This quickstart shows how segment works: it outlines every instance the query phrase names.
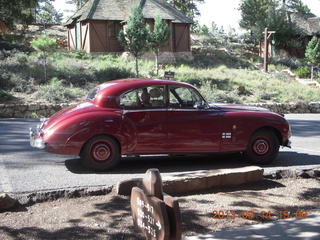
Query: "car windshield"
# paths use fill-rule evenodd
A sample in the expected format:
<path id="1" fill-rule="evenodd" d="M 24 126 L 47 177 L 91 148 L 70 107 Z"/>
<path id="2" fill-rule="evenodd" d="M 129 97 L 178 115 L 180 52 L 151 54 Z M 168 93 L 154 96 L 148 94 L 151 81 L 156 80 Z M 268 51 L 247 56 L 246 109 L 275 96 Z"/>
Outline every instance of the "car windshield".
<path id="1" fill-rule="evenodd" d="M 93 101 L 98 93 L 99 92 L 102 90 L 114 85 L 118 83 L 105 83 L 103 84 L 102 84 L 99 86 L 90 90 L 87 96 L 86 100 L 88 100 Z"/>

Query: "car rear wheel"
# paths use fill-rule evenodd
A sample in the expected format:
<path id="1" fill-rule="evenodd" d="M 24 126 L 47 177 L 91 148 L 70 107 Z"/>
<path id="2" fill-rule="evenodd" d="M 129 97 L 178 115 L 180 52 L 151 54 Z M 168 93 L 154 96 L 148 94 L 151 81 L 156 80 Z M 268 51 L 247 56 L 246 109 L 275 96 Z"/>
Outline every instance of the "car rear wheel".
<path id="1" fill-rule="evenodd" d="M 113 138 L 106 136 L 98 136 L 89 140 L 85 145 L 80 155 L 82 163 L 85 167 L 90 168 L 96 170 L 106 170 L 112 168 L 119 163 L 120 159 L 120 149 L 118 144 Z"/>
<path id="2" fill-rule="evenodd" d="M 264 130 L 260 130 L 253 134 L 249 141 L 249 143 L 246 151 L 245 154 L 246 159 L 250 161 L 251 163 L 256 164 L 268 164 L 272 162 L 277 156 L 279 151 L 279 141 L 276 135 L 271 131 Z"/>

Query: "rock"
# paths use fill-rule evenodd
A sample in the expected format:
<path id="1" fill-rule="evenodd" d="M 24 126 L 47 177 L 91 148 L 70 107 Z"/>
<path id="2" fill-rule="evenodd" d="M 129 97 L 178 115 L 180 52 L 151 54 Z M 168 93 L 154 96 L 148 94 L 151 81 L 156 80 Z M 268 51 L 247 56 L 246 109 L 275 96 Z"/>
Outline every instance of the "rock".
<path id="1" fill-rule="evenodd" d="M 263 169 L 259 167 L 250 166 L 248 167 L 228 169 L 210 170 L 186 172 L 178 174 L 167 174 L 163 179 L 163 189 L 165 193 L 171 194 L 184 193 L 197 191 L 206 190 L 210 189 L 214 187 L 225 186 L 234 186 L 246 183 L 251 182 L 259 181 L 263 179 Z M 141 185 L 142 178 L 134 178 L 134 179 L 123 181 L 117 184 L 116 193 L 120 195 L 130 196 L 132 187 Z"/>
<path id="2" fill-rule="evenodd" d="M 12 208 L 16 205 L 17 201 L 9 196 L 8 194 L 3 193 L 1 194 L 0 195 L 0 210 L 7 210 Z"/>
<path id="3" fill-rule="evenodd" d="M 276 172 L 276 179 L 289 178 L 295 178 L 297 177 L 297 173 L 296 170 L 292 169 L 287 169 L 289 170 L 280 170 Z"/>
<path id="4" fill-rule="evenodd" d="M 320 168 L 316 169 L 313 170 L 315 178 L 316 177 L 320 177 Z"/>
<path id="5" fill-rule="evenodd" d="M 141 187 L 142 182 L 142 178 L 133 178 L 133 179 L 122 181 L 117 184 L 116 189 L 116 193 L 119 195 L 130 196 L 131 194 L 131 190 L 132 188 L 138 186 L 136 187 Z"/>

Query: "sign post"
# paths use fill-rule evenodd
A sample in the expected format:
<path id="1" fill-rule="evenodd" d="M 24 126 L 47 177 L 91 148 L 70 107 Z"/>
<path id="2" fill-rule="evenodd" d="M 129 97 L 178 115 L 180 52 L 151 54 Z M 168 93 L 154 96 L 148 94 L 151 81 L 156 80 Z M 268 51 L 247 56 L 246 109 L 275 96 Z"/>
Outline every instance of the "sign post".
<path id="1" fill-rule="evenodd" d="M 264 72 L 268 73 L 268 62 L 269 46 L 269 39 L 272 34 L 277 33 L 274 31 L 268 31 L 268 28 L 265 28 L 264 35 Z"/>
<path id="2" fill-rule="evenodd" d="M 149 240 L 181 240 L 181 218 L 179 206 L 177 199 L 163 193 L 162 181 L 160 173 L 158 169 L 148 169 L 142 182 L 142 188 L 136 187 L 132 187 L 131 198 L 131 208 L 134 225 L 145 238 Z"/>
<path id="3" fill-rule="evenodd" d="M 164 78 L 167 79 L 173 79 L 175 76 L 175 72 L 170 71 L 166 71 L 164 74 Z"/>

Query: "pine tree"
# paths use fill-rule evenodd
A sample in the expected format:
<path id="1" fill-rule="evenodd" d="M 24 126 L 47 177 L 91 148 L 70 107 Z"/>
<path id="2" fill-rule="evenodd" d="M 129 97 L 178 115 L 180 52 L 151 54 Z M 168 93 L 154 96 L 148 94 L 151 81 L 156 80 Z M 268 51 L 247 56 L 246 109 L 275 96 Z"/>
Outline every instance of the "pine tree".
<path id="1" fill-rule="evenodd" d="M 305 53 L 305 57 L 309 65 L 310 64 L 311 66 L 311 78 L 313 81 L 313 69 L 316 65 L 320 64 L 320 44 L 316 36 L 314 36 L 309 42 L 307 45 Z"/>
<path id="2" fill-rule="evenodd" d="M 34 19 L 34 10 L 38 5 L 39 0 L 0 0 L 0 21 L 4 22 L 9 28 L 13 27 L 15 22 L 23 24 L 27 24 L 31 23 Z"/>
<path id="3" fill-rule="evenodd" d="M 40 53 L 38 58 L 43 60 L 44 74 L 44 82 L 47 82 L 47 59 L 50 53 L 52 53 L 55 49 L 57 45 L 56 42 L 56 40 L 52 39 L 45 35 L 42 35 L 35 39 L 31 42 L 32 47 Z"/>
<path id="4" fill-rule="evenodd" d="M 158 16 L 155 19 L 154 30 L 149 32 L 148 42 L 149 48 L 155 55 L 155 59 L 156 73 L 158 76 L 159 72 L 159 66 L 158 61 L 160 49 L 162 47 L 166 44 L 169 38 L 170 32 L 168 27 L 166 23 Z"/>
<path id="5" fill-rule="evenodd" d="M 197 3 L 204 3 L 204 0 L 167 0 L 167 2 L 171 4 L 185 15 L 193 19 L 198 16 L 200 15 L 200 13 L 197 6 Z"/>
<path id="6" fill-rule="evenodd" d="M 37 21 L 45 26 L 48 24 L 61 24 L 62 20 L 63 14 L 59 12 L 56 10 L 51 2 L 53 0 L 47 0 L 43 1 L 43 3 L 38 5 L 36 19 Z"/>
<path id="7" fill-rule="evenodd" d="M 289 12 L 294 12 L 302 14 L 307 14 L 311 12 L 311 11 L 308 6 L 304 4 L 301 0 L 281 0 L 283 1 L 283 5 L 286 7 Z"/>
<path id="8" fill-rule="evenodd" d="M 140 7 L 135 7 L 132 11 L 131 15 L 128 20 L 124 30 L 119 32 L 118 39 L 120 43 L 123 47 L 124 47 L 134 56 L 136 64 L 136 76 L 138 77 L 139 76 L 139 72 L 138 59 L 142 56 L 145 49 L 146 49 L 148 36 L 148 31 L 149 31 L 145 24 L 145 20 L 143 16 L 142 11 Z"/>

